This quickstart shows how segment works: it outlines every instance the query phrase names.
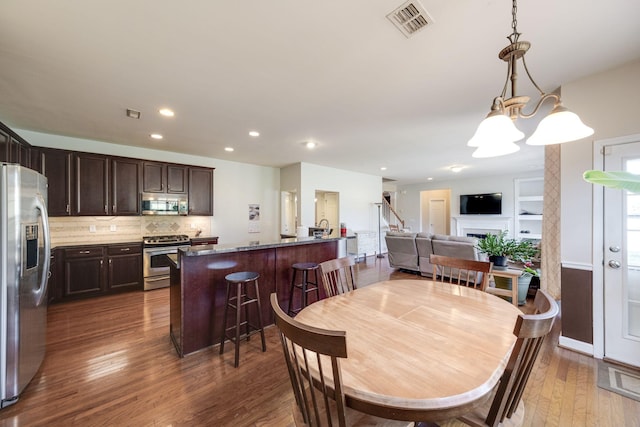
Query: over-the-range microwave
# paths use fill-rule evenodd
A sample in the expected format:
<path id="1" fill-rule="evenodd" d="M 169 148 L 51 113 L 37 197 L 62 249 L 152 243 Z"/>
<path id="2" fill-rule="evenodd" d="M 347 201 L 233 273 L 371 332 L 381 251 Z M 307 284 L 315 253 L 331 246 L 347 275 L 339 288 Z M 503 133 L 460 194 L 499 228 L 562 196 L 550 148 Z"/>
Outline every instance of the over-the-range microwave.
<path id="1" fill-rule="evenodd" d="M 142 215 L 188 215 L 188 200 L 186 196 L 165 194 L 145 193 L 141 193 L 141 211 Z"/>

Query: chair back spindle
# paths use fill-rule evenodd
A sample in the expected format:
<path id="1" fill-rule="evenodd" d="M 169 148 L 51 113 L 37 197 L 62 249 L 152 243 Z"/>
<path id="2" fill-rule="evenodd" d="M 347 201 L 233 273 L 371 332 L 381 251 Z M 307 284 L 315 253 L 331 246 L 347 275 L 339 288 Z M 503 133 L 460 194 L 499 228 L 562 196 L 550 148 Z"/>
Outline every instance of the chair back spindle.
<path id="1" fill-rule="evenodd" d="M 481 289 L 483 291 L 487 288 L 489 275 L 492 269 L 493 263 L 485 261 L 470 260 L 431 254 L 429 263 L 433 264 L 433 280 L 443 282 L 459 284 Z"/>
<path id="2" fill-rule="evenodd" d="M 351 257 L 344 257 L 337 259 L 330 260 L 319 264 L 320 268 L 323 285 L 327 297 L 336 295 L 351 291 L 357 288 L 354 273 L 355 260 Z"/>

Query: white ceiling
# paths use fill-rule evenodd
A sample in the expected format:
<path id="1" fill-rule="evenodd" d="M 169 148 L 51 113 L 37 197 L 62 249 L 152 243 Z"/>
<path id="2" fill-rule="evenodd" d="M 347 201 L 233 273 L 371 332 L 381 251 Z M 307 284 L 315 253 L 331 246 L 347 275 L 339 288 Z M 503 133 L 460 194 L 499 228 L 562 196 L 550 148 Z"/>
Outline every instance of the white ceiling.
<path id="1" fill-rule="evenodd" d="M 492 99 L 501 92 L 507 69 L 496 53 L 509 43 L 505 37 L 511 33 L 511 2 L 507 0 L 419 0 L 435 23 L 408 39 L 386 18 L 403 0 L 307 0 L 231 1 L 120 0 L 98 1 L 74 0 L 1 0 L 0 5 L 0 121 L 16 128 L 277 167 L 301 161 L 376 175 L 406 183 L 452 178 L 447 168 L 455 163 L 465 167 L 462 177 L 541 168 L 543 149 L 522 144 L 522 151 L 507 158 L 473 159 L 466 143 L 488 111 Z M 548 92 L 570 81 L 640 58 L 640 1 L 636 0 L 521 0 L 518 6 L 518 29 L 532 45 L 526 62 L 540 88 Z M 519 94 L 536 95 L 527 81 L 521 69 Z M 176 117 L 167 120 L 156 113 L 161 106 L 175 109 Z M 535 124 L 520 119 L 517 124 L 529 136 Z M 143 112 L 140 121 L 125 116 L 127 107 Z M 312 139 L 319 146 L 308 152 L 301 143 Z M 152 131 L 164 134 L 160 143 L 149 138 Z M 259 130 L 260 138 L 248 137 L 249 130 Z M 231 153 L 223 151 L 228 145 L 236 149 Z"/>

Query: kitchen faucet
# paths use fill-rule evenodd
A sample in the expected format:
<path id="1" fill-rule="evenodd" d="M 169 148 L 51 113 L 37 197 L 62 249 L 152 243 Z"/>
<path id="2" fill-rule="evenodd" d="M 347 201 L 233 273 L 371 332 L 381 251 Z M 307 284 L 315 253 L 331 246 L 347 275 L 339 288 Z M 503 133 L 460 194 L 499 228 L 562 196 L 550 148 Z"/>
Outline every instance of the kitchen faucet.
<path id="1" fill-rule="evenodd" d="M 329 222 L 328 220 L 323 218 L 318 222 L 317 227 L 322 228 L 323 228 L 328 231 L 329 227 Z M 327 224 L 326 225 L 325 227 L 322 227 L 323 222 Z"/>

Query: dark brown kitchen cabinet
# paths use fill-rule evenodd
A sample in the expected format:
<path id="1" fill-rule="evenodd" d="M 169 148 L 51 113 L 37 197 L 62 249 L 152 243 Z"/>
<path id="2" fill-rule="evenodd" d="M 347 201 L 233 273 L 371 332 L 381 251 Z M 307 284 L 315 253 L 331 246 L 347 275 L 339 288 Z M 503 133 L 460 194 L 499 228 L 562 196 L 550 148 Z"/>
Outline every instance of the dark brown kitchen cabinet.
<path id="1" fill-rule="evenodd" d="M 140 203 L 139 199 L 141 162 L 137 159 L 121 158 L 111 158 L 111 209 L 110 213 L 113 215 L 140 215 Z"/>
<path id="2" fill-rule="evenodd" d="M 106 245 L 85 245 L 68 247 L 58 250 L 56 263 L 64 265 L 64 269 L 57 268 L 57 281 L 59 289 L 55 297 L 50 294 L 49 299 L 53 298 L 56 302 L 81 298 L 94 297 L 129 291 L 143 290 L 142 255 L 142 243 L 119 243 Z"/>
<path id="3" fill-rule="evenodd" d="M 181 194 L 186 194 L 188 185 L 187 176 L 188 167 L 183 165 L 170 164 L 158 162 L 148 162 L 144 161 L 143 166 L 142 178 L 143 184 L 143 192 L 158 193 Z"/>
<path id="4" fill-rule="evenodd" d="M 72 152 L 63 150 L 48 148 L 40 148 L 41 171 L 48 179 L 48 212 L 50 216 L 71 216 L 72 194 L 71 190 L 72 186 Z"/>
<path id="5" fill-rule="evenodd" d="M 55 248 L 51 250 L 48 282 L 47 287 L 47 297 L 49 303 L 59 302 L 62 298 L 63 292 L 62 285 L 59 279 L 61 276 L 59 270 L 62 265 L 62 251 Z"/>
<path id="6" fill-rule="evenodd" d="M 11 140 L 9 134 L 0 129 L 0 162 L 10 162 L 10 154 L 9 150 L 10 140 Z"/>
<path id="7" fill-rule="evenodd" d="M 110 213 L 109 198 L 109 160 L 107 156 L 97 154 L 81 153 L 74 153 L 75 165 L 75 175 L 74 190 L 75 201 L 73 215 L 107 215 Z"/>
<path id="8" fill-rule="evenodd" d="M 105 246 L 82 246 L 64 249 L 64 298 L 69 298 L 95 296 L 103 294 L 105 289 L 105 272 L 104 268 Z"/>
<path id="9" fill-rule="evenodd" d="M 139 200 L 139 185 L 140 161 L 133 159 L 107 156 L 103 155 L 86 153 L 75 153 L 75 179 L 74 183 L 75 203 L 72 215 L 89 215 L 93 216 L 106 215 L 138 215 L 140 211 Z"/>
<path id="10" fill-rule="evenodd" d="M 213 216 L 213 169 L 207 168 L 189 167 L 189 190 L 188 195 L 189 215 Z"/>
<path id="11" fill-rule="evenodd" d="M 30 144 L 16 136 L 10 129 L 5 126 L 0 124 L 0 161 L 3 162 L 19 164 L 26 167 L 30 167 L 31 160 L 29 152 L 30 150 Z"/>
<path id="12" fill-rule="evenodd" d="M 143 290 L 142 263 L 142 248 L 141 244 L 114 244 L 107 247 L 108 259 L 108 269 L 107 292 L 118 292 L 136 290 Z"/>

